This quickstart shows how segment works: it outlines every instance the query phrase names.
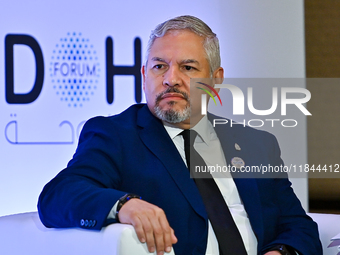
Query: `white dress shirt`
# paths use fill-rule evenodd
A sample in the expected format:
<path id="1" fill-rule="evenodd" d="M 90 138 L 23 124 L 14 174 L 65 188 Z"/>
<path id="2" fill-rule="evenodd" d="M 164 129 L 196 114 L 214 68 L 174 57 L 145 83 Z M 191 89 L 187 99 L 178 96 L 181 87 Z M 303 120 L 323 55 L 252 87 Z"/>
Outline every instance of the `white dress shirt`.
<path id="1" fill-rule="evenodd" d="M 240 233 L 248 255 L 257 255 L 257 240 L 250 224 L 249 219 L 239 195 L 237 188 L 233 180 L 229 174 L 223 173 L 225 178 L 221 178 L 221 173 L 212 175 L 222 194 Z M 207 166 L 227 166 L 226 161 L 220 142 L 212 125 L 205 115 L 196 126 L 191 129 L 195 130 L 198 134 L 194 143 L 194 147 L 204 160 Z M 184 147 L 184 140 L 182 135 L 178 135 L 184 130 L 164 125 L 165 128 L 173 141 L 181 156 L 186 165 L 186 161 Z M 208 240 L 206 254 L 207 255 L 214 255 L 219 254 L 218 243 L 209 220 Z"/>

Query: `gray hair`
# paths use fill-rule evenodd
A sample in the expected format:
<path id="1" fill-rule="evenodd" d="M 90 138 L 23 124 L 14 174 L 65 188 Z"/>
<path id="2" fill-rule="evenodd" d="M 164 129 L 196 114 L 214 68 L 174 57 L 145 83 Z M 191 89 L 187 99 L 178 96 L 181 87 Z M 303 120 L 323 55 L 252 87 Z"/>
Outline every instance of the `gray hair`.
<path id="1" fill-rule="evenodd" d="M 187 29 L 204 38 L 204 42 L 203 45 L 210 68 L 211 75 L 215 70 L 221 66 L 221 60 L 220 55 L 219 42 L 216 34 L 212 31 L 210 27 L 201 20 L 193 16 L 185 15 L 170 19 L 156 26 L 156 27 L 151 33 L 148 44 L 147 48 L 146 57 L 146 61 L 147 61 L 151 48 L 156 38 L 163 37 L 168 31 L 173 30 L 183 30 Z"/>

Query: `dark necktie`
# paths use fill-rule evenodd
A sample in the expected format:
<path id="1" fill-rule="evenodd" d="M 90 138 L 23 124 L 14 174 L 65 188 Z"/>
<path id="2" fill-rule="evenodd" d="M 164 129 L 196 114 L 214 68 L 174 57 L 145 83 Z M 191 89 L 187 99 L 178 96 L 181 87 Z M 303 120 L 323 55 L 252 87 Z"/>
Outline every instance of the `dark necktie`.
<path id="1" fill-rule="evenodd" d="M 185 130 L 180 133 L 184 137 L 185 152 L 188 169 L 190 170 L 199 191 L 201 195 L 210 221 L 219 244 L 220 255 L 245 255 L 247 254 L 240 234 L 234 221 L 227 205 L 218 187 L 210 173 L 198 173 L 200 174 L 204 174 L 204 176 L 201 175 L 197 176 L 195 172 L 195 166 L 206 167 L 206 165 L 203 159 L 194 148 L 193 146 L 197 133 L 193 130 Z"/>

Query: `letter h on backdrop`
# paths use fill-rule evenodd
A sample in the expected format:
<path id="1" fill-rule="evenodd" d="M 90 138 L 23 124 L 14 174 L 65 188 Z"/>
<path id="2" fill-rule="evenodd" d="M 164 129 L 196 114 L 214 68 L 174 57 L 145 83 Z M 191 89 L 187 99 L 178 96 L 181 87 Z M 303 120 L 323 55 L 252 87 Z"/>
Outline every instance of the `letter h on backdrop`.
<path id="1" fill-rule="evenodd" d="M 130 75 L 134 76 L 135 80 L 135 102 L 140 103 L 142 99 L 142 82 L 141 75 L 140 71 L 142 62 L 141 51 L 141 42 L 140 38 L 136 37 L 134 41 L 134 65 L 130 66 L 122 66 L 114 65 L 113 62 L 114 55 L 113 52 L 113 40 L 111 37 L 107 37 L 106 42 L 106 67 L 107 97 L 107 103 L 112 104 L 114 100 L 114 75 Z"/>

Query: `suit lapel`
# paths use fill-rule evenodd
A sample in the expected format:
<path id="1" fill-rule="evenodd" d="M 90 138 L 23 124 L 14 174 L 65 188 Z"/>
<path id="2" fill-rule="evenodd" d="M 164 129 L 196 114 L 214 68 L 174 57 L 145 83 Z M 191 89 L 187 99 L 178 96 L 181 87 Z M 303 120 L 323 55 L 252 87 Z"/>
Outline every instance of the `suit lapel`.
<path id="1" fill-rule="evenodd" d="M 146 105 L 139 110 L 137 118 L 137 125 L 141 128 L 138 134 L 145 145 L 162 163 L 171 176 L 178 187 L 196 212 L 207 220 L 207 216 L 204 205 L 198 190 L 194 182 L 190 177 L 189 172 L 180 155 L 176 147 L 164 127 L 161 121 L 154 117 Z"/>
<path id="2" fill-rule="evenodd" d="M 232 173 L 236 185 L 240 196 L 243 203 L 246 211 L 248 215 L 252 228 L 257 238 L 259 246 L 259 248 L 261 244 L 263 239 L 263 220 L 261 210 L 261 202 L 256 179 L 248 178 L 237 178 L 236 179 L 237 175 Z M 226 158 L 227 165 L 231 165 L 232 158 L 237 157 L 243 159 L 246 165 L 252 165 L 251 161 L 247 146 L 247 142 L 242 134 L 236 130 L 244 127 L 231 127 L 228 125 L 216 125 L 215 130 L 217 135 L 219 139 Z M 208 117 L 211 122 L 213 118 L 221 118 L 210 114 L 209 113 Z M 236 143 L 240 148 L 240 150 L 236 150 Z"/>

